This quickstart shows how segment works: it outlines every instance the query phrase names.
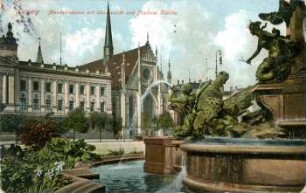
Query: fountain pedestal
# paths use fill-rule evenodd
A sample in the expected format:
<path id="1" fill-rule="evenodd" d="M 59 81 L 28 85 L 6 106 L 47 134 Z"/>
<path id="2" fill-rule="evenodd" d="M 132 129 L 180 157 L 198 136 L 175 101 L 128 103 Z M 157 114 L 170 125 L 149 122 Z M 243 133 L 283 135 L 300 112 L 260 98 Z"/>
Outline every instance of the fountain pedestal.
<path id="1" fill-rule="evenodd" d="M 241 192 L 245 193 L 264 192 L 299 192 L 303 189 L 305 181 L 305 171 L 306 167 L 305 158 L 306 147 L 304 141 L 274 140 L 257 140 L 235 139 L 216 138 L 212 139 L 206 139 L 200 142 L 181 145 L 181 149 L 187 153 L 187 175 L 184 180 L 185 192 Z"/>
<path id="2" fill-rule="evenodd" d="M 182 142 L 183 141 L 176 141 L 172 138 L 166 137 L 148 137 L 144 139 L 145 147 L 145 158 L 144 171 L 148 173 L 163 174 L 175 173 L 179 171 L 180 171 L 180 163 L 182 155 L 181 156 L 182 152 L 181 152 L 179 147 Z"/>
<path id="3" fill-rule="evenodd" d="M 291 75 L 284 82 L 276 84 L 260 84 L 255 88 L 255 92 L 258 96 L 257 97 L 257 102 L 262 108 L 266 109 L 272 113 L 272 117 L 277 125 L 281 126 L 302 127 L 306 127 L 306 85 L 306 75 L 304 71 Z"/>

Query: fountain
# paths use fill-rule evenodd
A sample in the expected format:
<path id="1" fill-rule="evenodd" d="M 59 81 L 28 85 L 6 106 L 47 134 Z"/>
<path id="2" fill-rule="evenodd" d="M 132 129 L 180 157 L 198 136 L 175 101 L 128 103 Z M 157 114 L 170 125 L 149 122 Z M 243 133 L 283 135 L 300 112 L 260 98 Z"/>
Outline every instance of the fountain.
<path id="1" fill-rule="evenodd" d="M 270 32 L 264 30 L 267 25 L 258 21 L 249 23 L 249 29 L 252 35 L 258 36 L 258 47 L 252 56 L 244 62 L 250 63 L 263 48 L 269 50 L 269 55 L 258 67 L 256 74 L 259 83 L 233 95 L 227 99 L 223 99 L 221 88 L 229 78 L 229 74 L 225 72 L 220 72 L 214 81 L 202 85 L 197 91 L 193 91 L 188 84 L 184 85 L 182 91 L 173 91 L 169 98 L 170 105 L 180 118 L 180 122 L 174 129 L 175 137 L 186 141 L 182 144 L 178 145 L 179 149 L 186 153 L 186 176 L 183 182 L 185 192 L 300 192 L 305 185 L 306 177 L 305 173 L 306 147 L 305 135 L 306 117 L 306 89 L 305 56 L 303 30 L 303 21 L 305 13 L 305 5 L 303 1 L 297 0 L 286 1 L 280 0 L 279 12 L 265 13 L 258 14 L 260 18 L 275 25 L 285 22 L 287 27 L 287 36 L 281 36 L 279 30 L 275 28 Z M 170 150 L 172 139 L 148 139 L 146 146 L 146 163 L 152 167 L 147 172 L 154 172 L 152 168 L 171 168 L 171 162 L 173 154 Z M 256 111 L 248 111 L 255 101 L 261 108 Z M 159 170 L 160 174 L 166 170 Z"/>
<path id="2" fill-rule="evenodd" d="M 140 101 L 141 109 L 143 109 L 143 102 L 146 97 L 152 92 L 152 89 L 160 84 L 165 84 L 169 86 L 171 89 L 171 87 L 170 83 L 165 80 L 159 80 L 155 81 L 149 85 L 146 89 L 144 93 L 140 98 Z M 138 115 L 138 111 L 134 111 L 136 112 L 134 113 L 132 119 L 132 123 L 129 129 L 129 131 L 132 131 L 136 129 L 135 125 L 136 125 Z"/>

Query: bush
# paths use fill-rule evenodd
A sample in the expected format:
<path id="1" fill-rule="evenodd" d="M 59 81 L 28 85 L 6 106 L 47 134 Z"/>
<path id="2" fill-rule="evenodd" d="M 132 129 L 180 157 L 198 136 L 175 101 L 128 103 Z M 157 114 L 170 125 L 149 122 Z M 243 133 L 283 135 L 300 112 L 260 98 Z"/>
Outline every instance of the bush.
<path id="1" fill-rule="evenodd" d="M 26 120 L 25 119 L 24 125 L 23 123 L 22 130 L 21 139 L 22 143 L 28 146 L 34 146 L 34 147 L 39 149 L 43 147 L 47 142 L 51 140 L 51 138 L 60 136 L 58 130 L 57 132 L 56 122 L 50 118 L 46 118 L 39 120 L 40 119 L 30 118 Z"/>
<path id="2" fill-rule="evenodd" d="M 99 159 L 99 156 L 91 152 L 95 150 L 95 147 L 87 144 L 84 140 L 74 141 L 67 140 L 67 139 L 56 138 L 49 141 L 44 147 L 39 150 L 32 148 L 24 149 L 22 153 L 14 153 L 19 156 L 12 156 L 1 162 L 1 169 L 0 178 L 2 181 L 2 189 L 7 193 L 21 193 L 52 192 L 70 182 L 70 180 L 62 177 L 59 172 L 63 169 L 68 169 L 73 168 L 76 163 L 82 161 L 82 162 Z M 16 148 L 16 152 L 20 152 L 20 148 Z"/>
<path id="3" fill-rule="evenodd" d="M 110 152 L 106 155 L 123 155 L 125 151 L 124 152 L 124 148 L 121 147 L 117 150 L 107 150 Z"/>

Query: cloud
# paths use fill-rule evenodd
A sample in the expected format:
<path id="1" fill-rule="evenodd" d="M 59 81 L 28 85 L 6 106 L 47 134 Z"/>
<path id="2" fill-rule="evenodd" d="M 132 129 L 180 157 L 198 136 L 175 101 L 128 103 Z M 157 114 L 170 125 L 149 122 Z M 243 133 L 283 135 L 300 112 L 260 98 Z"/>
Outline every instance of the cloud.
<path id="1" fill-rule="evenodd" d="M 143 45 L 146 41 L 146 33 L 150 32 L 150 42 L 154 49 L 156 45 L 163 58 L 163 61 L 167 61 L 170 56 L 173 66 L 174 77 L 178 77 L 181 79 L 188 79 L 189 75 L 188 71 L 190 69 L 192 76 L 192 80 L 202 78 L 206 72 L 203 66 L 205 54 L 209 48 L 208 46 L 212 43 L 209 40 L 212 35 L 212 33 L 208 31 L 215 29 L 215 26 L 209 22 L 211 19 L 211 13 L 200 5 L 199 2 L 191 1 L 178 1 L 167 4 L 161 1 L 156 1 L 152 0 L 146 2 L 140 10 L 154 12 L 152 11 L 171 10 L 178 13 L 174 15 L 163 15 L 159 14 L 155 15 L 139 15 L 131 19 L 130 20 L 130 32 L 132 36 L 132 45 L 137 46 L 139 41 Z M 169 68 L 162 67 L 167 72 Z"/>
<path id="2" fill-rule="evenodd" d="M 223 57 L 223 64 L 222 69 L 230 73 L 230 78 L 226 86 L 228 88 L 231 86 L 245 87 L 243 86 L 251 85 L 255 83 L 255 77 L 256 65 L 253 64 L 252 66 L 248 65 L 244 62 L 238 60 L 245 60 L 252 55 L 252 53 L 256 50 L 257 38 L 251 35 L 247 27 L 249 22 L 249 18 L 248 13 L 244 10 L 240 10 L 227 16 L 224 21 L 225 21 L 223 29 L 217 33 L 214 39 L 214 44 L 221 48 Z"/>
<path id="3" fill-rule="evenodd" d="M 100 50 L 102 50 L 100 45 L 98 45 L 102 42 L 102 38 L 104 34 L 104 30 L 100 28 L 92 30 L 87 28 L 83 28 L 79 30 L 72 34 L 68 34 L 62 38 L 65 40 L 64 46 L 65 44 L 64 51 L 65 63 L 72 64 L 77 64 L 81 63 L 81 64 L 86 62 L 87 57 L 91 58 L 94 54 L 95 56 L 96 51 L 100 46 Z"/>
<path id="4" fill-rule="evenodd" d="M 250 35 L 249 31 L 247 27 L 248 21 L 248 17 L 246 11 L 241 10 L 225 18 L 225 23 L 224 30 L 218 32 L 215 38 L 215 44 L 220 47 L 222 48 L 224 55 L 224 59 L 228 62 L 236 62 L 238 58 L 242 56 L 240 55 L 245 53 L 246 47 L 250 41 Z"/>

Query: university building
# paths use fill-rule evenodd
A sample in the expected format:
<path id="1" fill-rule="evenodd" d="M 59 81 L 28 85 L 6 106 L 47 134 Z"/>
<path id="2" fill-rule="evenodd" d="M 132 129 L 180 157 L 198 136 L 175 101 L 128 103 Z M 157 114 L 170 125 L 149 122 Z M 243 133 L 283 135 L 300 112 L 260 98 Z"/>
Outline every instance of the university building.
<path id="1" fill-rule="evenodd" d="M 111 76 L 109 72 L 99 71 L 82 70 L 77 67 L 70 67 L 66 65 L 48 64 L 44 63 L 42 52 L 40 45 L 38 46 L 37 57 L 36 61 L 22 61 L 18 60 L 18 46 L 13 33 L 12 25 L 8 23 L 8 32 L 0 38 L 0 102 L 4 108 L 2 113 L 22 113 L 35 116 L 41 116 L 49 112 L 53 112 L 57 116 L 67 116 L 68 112 L 78 107 L 82 108 L 85 112 L 96 111 L 101 111 L 112 115 L 111 94 Z"/>

